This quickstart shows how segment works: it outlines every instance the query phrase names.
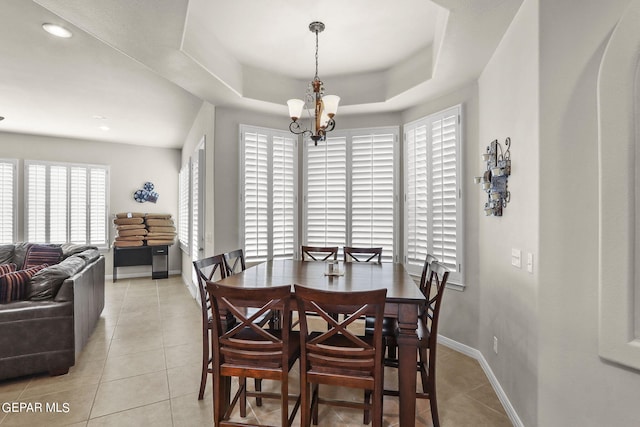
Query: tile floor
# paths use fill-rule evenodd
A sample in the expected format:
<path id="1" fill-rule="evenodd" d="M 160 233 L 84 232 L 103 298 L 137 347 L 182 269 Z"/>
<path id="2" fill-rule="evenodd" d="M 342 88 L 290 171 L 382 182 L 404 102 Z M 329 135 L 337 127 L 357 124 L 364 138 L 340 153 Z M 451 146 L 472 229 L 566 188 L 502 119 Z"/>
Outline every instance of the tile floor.
<path id="1" fill-rule="evenodd" d="M 198 401 L 201 349 L 201 330 L 199 308 L 178 276 L 163 280 L 135 279 L 106 284 L 106 307 L 90 341 L 68 374 L 57 377 L 42 375 L 0 382 L 0 402 L 22 402 L 58 404 L 57 412 L 6 412 L 0 407 L 0 423 L 1 427 L 16 426 L 203 426 L 212 426 L 212 401 L 210 380 L 204 400 Z M 510 422 L 477 361 L 442 346 L 439 350 L 438 374 L 437 378 L 441 424 L 445 427 L 466 426 L 511 426 Z M 322 407 L 320 425 L 362 426 L 362 412 L 354 410 Z M 249 420 L 275 425 L 279 423 L 278 401 L 266 401 L 260 409 L 250 404 Z M 384 426 L 398 425 L 398 409 L 396 397 L 384 397 Z M 417 426 L 432 426 L 428 401 L 418 399 Z M 361 399 L 361 391 L 343 391 L 333 391 L 355 399 Z M 297 367 L 293 367 L 290 383 L 295 384 Z M 391 369 L 384 381 L 393 382 Z M 294 421 L 299 425 L 299 413 Z"/>

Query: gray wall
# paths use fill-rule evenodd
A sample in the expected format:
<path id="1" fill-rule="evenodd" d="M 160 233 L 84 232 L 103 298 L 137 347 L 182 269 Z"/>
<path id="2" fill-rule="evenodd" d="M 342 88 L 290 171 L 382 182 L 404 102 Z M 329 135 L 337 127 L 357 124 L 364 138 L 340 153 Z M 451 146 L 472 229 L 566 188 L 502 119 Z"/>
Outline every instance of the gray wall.
<path id="1" fill-rule="evenodd" d="M 540 152 L 540 213 L 539 342 L 539 410 L 538 425 L 543 426 L 640 426 L 640 372 L 611 364 L 598 357 L 598 222 L 602 214 L 607 221 L 607 209 L 617 209 L 612 206 L 600 211 L 598 196 L 598 143 L 597 78 L 605 46 L 617 22 L 630 2 L 626 0 L 594 1 L 570 0 L 540 0 Z"/>
<path id="2" fill-rule="evenodd" d="M 538 312 L 539 275 L 536 266 L 541 249 L 539 245 L 539 188 L 538 35 L 538 0 L 527 0 L 522 5 L 490 61 L 479 78 L 479 142 L 473 162 L 478 173 L 485 170 L 480 156 L 492 140 L 497 139 L 502 145 L 508 136 L 512 142 L 511 150 L 512 172 L 508 184 L 512 199 L 502 217 L 485 217 L 481 209 L 486 199 L 482 199 L 476 209 L 476 215 L 480 216 L 478 223 L 479 280 L 480 284 L 478 349 L 487 361 L 525 426 L 537 426 L 538 394 Z M 521 268 L 514 267 L 511 263 L 512 248 L 521 251 Z M 527 253 L 534 256 L 534 272 L 529 274 L 526 266 Z M 498 353 L 493 352 L 493 337 L 498 338 Z M 556 208 L 543 210 L 543 214 L 556 215 Z"/>
<path id="3" fill-rule="evenodd" d="M 170 213 L 177 219 L 177 199 L 178 183 L 177 178 L 180 165 L 180 149 L 154 148 L 122 144 L 113 144 L 102 142 L 20 134 L 0 133 L 0 157 L 20 159 L 18 173 L 18 222 L 20 231 L 24 223 L 24 185 L 23 159 L 60 162 L 110 165 L 110 189 L 109 214 L 131 211 L 140 212 Z M 138 203 L 133 200 L 133 192 L 148 181 L 153 182 L 159 195 L 157 203 Z M 179 272 L 181 268 L 181 255 L 177 245 L 170 246 L 169 269 L 173 272 Z M 119 269 L 120 277 L 129 274 L 150 275 L 151 267 L 141 266 Z M 113 263 L 112 250 L 105 253 L 107 275 L 111 275 Z M 114 227 L 109 225 L 110 243 L 114 238 Z M 24 235 L 19 235 L 17 239 L 22 240 Z"/>

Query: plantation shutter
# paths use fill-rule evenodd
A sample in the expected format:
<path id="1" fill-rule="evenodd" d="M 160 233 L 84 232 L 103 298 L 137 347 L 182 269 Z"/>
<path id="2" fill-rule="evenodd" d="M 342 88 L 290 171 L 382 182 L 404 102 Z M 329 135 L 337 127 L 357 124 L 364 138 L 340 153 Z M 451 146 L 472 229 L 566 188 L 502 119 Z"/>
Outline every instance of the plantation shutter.
<path id="1" fill-rule="evenodd" d="M 26 164 L 26 175 L 27 181 L 25 185 L 27 193 L 27 231 L 26 240 L 30 242 L 39 243 L 43 243 L 47 242 L 47 214 L 46 210 L 47 202 L 47 167 L 43 164 Z"/>
<path id="2" fill-rule="evenodd" d="M 313 246 L 337 246 L 341 247 L 345 245 L 347 234 L 347 163 L 346 137 L 328 137 L 325 141 L 314 145 L 311 141 L 307 141 L 306 215 L 306 245 Z"/>
<path id="3" fill-rule="evenodd" d="M 295 170 L 295 142 L 293 137 L 273 136 L 272 144 L 272 210 L 272 242 L 273 258 L 284 257 L 291 258 L 295 251 L 295 215 L 296 211 L 295 196 L 296 187 L 295 182 L 296 177 Z"/>
<path id="4" fill-rule="evenodd" d="M 244 135 L 244 187 L 243 191 L 244 199 L 244 243 L 245 259 L 264 260 L 268 257 L 268 145 L 267 134 L 247 131 Z"/>
<path id="5" fill-rule="evenodd" d="M 92 244 L 99 246 L 108 245 L 108 235 L 107 231 L 108 213 L 107 203 L 108 197 L 108 172 L 106 168 L 92 168 L 89 168 L 89 200 L 90 204 L 89 215 L 89 229 L 90 235 L 87 241 Z M 77 226 L 72 221 L 71 226 L 72 230 Z"/>
<path id="6" fill-rule="evenodd" d="M 191 174 L 191 256 L 193 260 L 197 260 L 199 256 L 200 244 L 198 237 L 201 218 L 199 218 L 199 202 L 200 204 L 199 196 L 200 194 L 199 189 L 200 185 L 199 174 L 199 155 L 198 157 L 199 150 L 195 150 L 195 151 L 191 158 L 190 168 Z"/>
<path id="7" fill-rule="evenodd" d="M 431 180 L 431 197 L 432 213 L 431 240 L 432 254 L 449 269 L 453 272 L 458 271 L 457 230 L 458 223 L 457 218 L 458 185 L 457 174 L 457 164 L 458 116 L 457 111 L 450 111 L 439 116 L 431 125 L 431 141 L 432 157 Z"/>
<path id="8" fill-rule="evenodd" d="M 296 221 L 297 203 L 296 198 L 297 184 L 297 151 L 296 138 L 289 133 L 268 129 L 251 127 L 242 125 L 240 130 L 242 147 L 241 165 L 243 185 L 242 206 L 245 259 L 250 262 L 262 261 L 275 258 L 290 258 L 294 255 L 296 247 Z"/>
<path id="9" fill-rule="evenodd" d="M 181 168 L 179 175 L 179 203 L 178 226 L 178 236 L 181 249 L 188 254 L 190 254 L 189 239 L 189 192 L 190 184 L 189 186 L 190 174 L 189 163 L 185 163 Z"/>
<path id="10" fill-rule="evenodd" d="M 393 261 L 394 247 L 394 151 L 395 135 L 391 133 L 383 133 L 358 136 L 352 136 L 351 150 L 351 246 L 360 247 L 383 247 L 383 261 Z"/>
<path id="11" fill-rule="evenodd" d="M 16 162 L 12 160 L 0 160 L 0 244 L 6 244 L 15 242 L 14 229 L 15 231 L 15 208 L 16 202 L 15 198 L 16 190 Z"/>
<path id="12" fill-rule="evenodd" d="M 427 151 L 427 130 L 426 125 L 419 125 L 406 130 L 405 136 L 405 158 L 406 164 L 405 168 L 406 180 L 405 184 L 406 198 L 405 206 L 406 224 L 406 263 L 421 269 L 428 251 L 428 218 Z"/>
<path id="13" fill-rule="evenodd" d="M 86 168 L 80 167 L 71 167 L 70 172 L 70 220 L 74 225 L 71 229 L 70 242 L 75 243 L 85 243 L 87 234 L 88 203 L 87 198 L 87 177 Z"/>
<path id="14" fill-rule="evenodd" d="M 108 246 L 107 224 L 108 220 L 108 168 L 103 166 L 88 166 L 25 161 L 26 217 L 26 239 L 31 242 L 46 243 L 67 243 L 92 244 L 103 248 Z"/>
<path id="15" fill-rule="evenodd" d="M 461 266 L 461 207 L 459 186 L 460 106 L 457 106 L 409 124 L 405 125 L 405 229 L 406 255 L 405 262 L 409 270 L 416 273 L 421 269 L 427 254 L 432 254 L 451 271 L 450 281 L 462 283 Z"/>

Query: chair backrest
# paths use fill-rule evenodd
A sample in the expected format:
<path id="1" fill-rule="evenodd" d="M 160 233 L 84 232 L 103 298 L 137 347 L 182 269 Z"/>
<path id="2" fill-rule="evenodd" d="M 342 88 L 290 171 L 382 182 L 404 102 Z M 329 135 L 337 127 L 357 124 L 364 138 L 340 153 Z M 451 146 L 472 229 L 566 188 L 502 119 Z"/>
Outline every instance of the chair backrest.
<path id="1" fill-rule="evenodd" d="M 305 261 L 325 261 L 332 257 L 333 260 L 337 260 L 338 248 L 337 246 L 333 247 L 325 247 L 301 246 L 302 260 Z"/>
<path id="2" fill-rule="evenodd" d="M 449 270 L 439 262 L 433 261 L 430 265 L 430 272 L 428 280 L 426 282 L 424 294 L 427 298 L 425 308 L 421 316 L 422 325 L 429 333 L 429 347 L 432 348 L 436 345 L 439 314 L 442 300 L 449 274 Z"/>
<path id="3" fill-rule="evenodd" d="M 343 249 L 344 257 L 344 262 L 374 262 L 381 263 L 382 247 L 374 247 L 368 248 L 360 247 L 346 247 L 346 245 Z"/>
<path id="4" fill-rule="evenodd" d="M 436 257 L 430 254 L 427 254 L 422 270 L 420 283 L 419 287 L 423 294 L 425 294 L 426 284 L 430 277 L 431 269 L 431 264 L 438 261 Z"/>
<path id="5" fill-rule="evenodd" d="M 224 258 L 226 270 L 227 277 L 238 273 L 246 269 L 244 254 L 242 249 L 238 249 L 224 254 Z"/>
<path id="6" fill-rule="evenodd" d="M 329 373 L 344 372 L 346 371 L 371 376 L 382 370 L 382 323 L 387 289 L 377 289 L 369 291 L 345 292 L 337 292 L 311 289 L 295 284 L 295 294 L 300 315 L 300 333 L 304 342 L 301 346 L 301 357 L 307 365 L 307 369 L 311 368 Z M 347 328 L 363 316 L 375 316 L 373 341 L 366 340 Z M 328 323 L 329 329 L 324 332 L 312 332 L 307 321 L 307 316 L 320 316 Z M 337 321 L 335 314 L 343 314 L 343 320 Z"/>
<path id="7" fill-rule="evenodd" d="M 236 323 L 225 332 L 218 321 L 213 329 L 212 338 L 212 353 L 214 362 L 219 366 L 223 364 L 235 364 L 244 366 L 248 365 L 265 368 L 279 368 L 287 366 L 290 324 L 290 311 L 291 289 L 289 285 L 266 288 L 242 288 L 219 285 L 211 282 L 207 282 L 207 290 L 212 303 L 212 315 L 218 319 L 224 312 L 228 312 L 236 318 Z M 277 313 L 282 317 L 282 325 L 289 325 L 275 331 L 268 328 L 265 323 L 256 322 L 262 317 L 271 317 Z"/>
<path id="8" fill-rule="evenodd" d="M 198 279 L 198 288 L 200 297 L 203 319 L 203 321 L 208 323 L 209 315 L 209 311 L 211 306 L 208 294 L 206 290 L 206 282 L 218 279 L 223 279 L 227 277 L 224 256 L 221 254 L 199 260 L 193 261 L 193 263 Z"/>

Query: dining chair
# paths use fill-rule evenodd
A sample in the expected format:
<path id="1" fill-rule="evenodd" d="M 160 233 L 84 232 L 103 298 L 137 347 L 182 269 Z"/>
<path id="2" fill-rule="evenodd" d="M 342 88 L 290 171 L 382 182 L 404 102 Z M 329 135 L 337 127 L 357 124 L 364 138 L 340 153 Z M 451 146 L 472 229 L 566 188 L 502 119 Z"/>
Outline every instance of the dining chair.
<path id="1" fill-rule="evenodd" d="M 440 427 L 437 405 L 436 386 L 436 363 L 438 327 L 441 304 L 449 274 L 449 270 L 438 261 L 430 262 L 428 275 L 424 283 L 423 291 L 426 301 L 418 320 L 417 334 L 418 338 L 417 345 L 419 357 L 417 367 L 420 374 L 423 393 L 416 392 L 416 398 L 429 399 L 432 419 L 434 427 Z M 398 396 L 398 390 L 383 390 L 386 395 Z M 386 365 L 398 368 L 398 360 L 394 362 Z"/>
<path id="2" fill-rule="evenodd" d="M 297 284 L 294 287 L 300 321 L 301 355 L 300 360 L 301 414 L 301 426 L 308 427 L 311 422 L 318 425 L 318 404 L 325 404 L 344 407 L 364 409 L 364 423 L 368 425 L 372 418 L 374 427 L 382 426 L 383 384 L 384 367 L 382 357 L 382 321 L 385 305 L 386 289 L 351 292 L 342 292 L 311 289 Z M 368 391 L 364 403 L 326 398 L 320 395 L 320 384 L 345 387 L 358 388 Z M 360 336 L 349 328 L 357 320 L 368 314 L 376 318 L 374 336 Z M 331 327 L 326 331 L 311 331 L 308 316 L 312 314 L 323 318 Z M 339 321 L 333 318 L 331 313 L 343 314 L 343 320 Z"/>
<path id="3" fill-rule="evenodd" d="M 208 373 L 212 372 L 211 370 L 210 343 L 210 334 L 214 324 L 214 319 L 210 315 L 211 304 L 206 290 L 205 283 L 212 280 L 226 278 L 227 274 L 226 266 L 223 255 L 217 255 L 199 260 L 193 261 L 198 281 L 198 288 L 200 299 L 202 322 L 202 369 L 200 387 L 198 400 L 202 400 L 204 395 Z M 234 319 L 230 316 L 227 323 L 233 323 Z"/>
<path id="4" fill-rule="evenodd" d="M 385 317 L 383 321 L 383 342 L 387 356 L 385 359 L 385 364 L 389 366 L 397 366 L 397 345 L 396 334 L 398 326 L 396 318 Z M 430 254 L 427 254 L 423 265 L 419 287 L 423 294 L 425 293 L 426 282 L 429 277 L 431 263 L 437 261 L 436 257 Z M 373 335 L 373 323 L 371 319 L 367 318 L 365 324 L 365 333 L 369 335 Z"/>
<path id="5" fill-rule="evenodd" d="M 338 248 L 337 246 L 333 247 L 323 247 L 305 246 L 301 246 L 302 261 L 326 261 L 330 259 L 337 260 Z"/>
<path id="6" fill-rule="evenodd" d="M 224 254 L 224 258 L 227 277 L 245 270 L 246 268 L 245 259 L 243 249 L 236 249 L 238 250 L 231 251 Z"/>
<path id="7" fill-rule="evenodd" d="M 214 426 L 244 425 L 240 422 L 227 422 L 236 404 L 240 401 L 240 417 L 246 417 L 246 396 L 265 398 L 278 398 L 281 402 L 281 426 L 290 426 L 300 405 L 300 396 L 288 396 L 288 373 L 300 356 L 300 342 L 299 333 L 291 330 L 291 285 L 262 288 L 238 288 L 207 282 L 207 288 L 212 304 L 212 314 L 214 318 L 222 315 L 227 311 L 233 314 L 237 321 L 233 327 L 223 330 L 219 323 L 213 326 L 212 340 L 214 395 Z M 276 380 L 280 382 L 280 394 L 258 390 L 252 391 L 247 390 L 246 383 L 247 378 Z M 278 329 L 271 328 L 265 323 L 256 322 L 261 317 L 269 317 L 274 310 L 282 314 L 283 327 Z M 238 377 L 239 388 L 230 404 L 227 400 L 231 377 Z M 297 400 L 290 415 L 288 402 L 291 397 Z"/>
<path id="8" fill-rule="evenodd" d="M 343 249 L 343 258 L 344 262 L 372 262 L 381 263 L 382 247 L 373 247 L 369 248 L 361 247 L 346 247 L 346 245 Z"/>

